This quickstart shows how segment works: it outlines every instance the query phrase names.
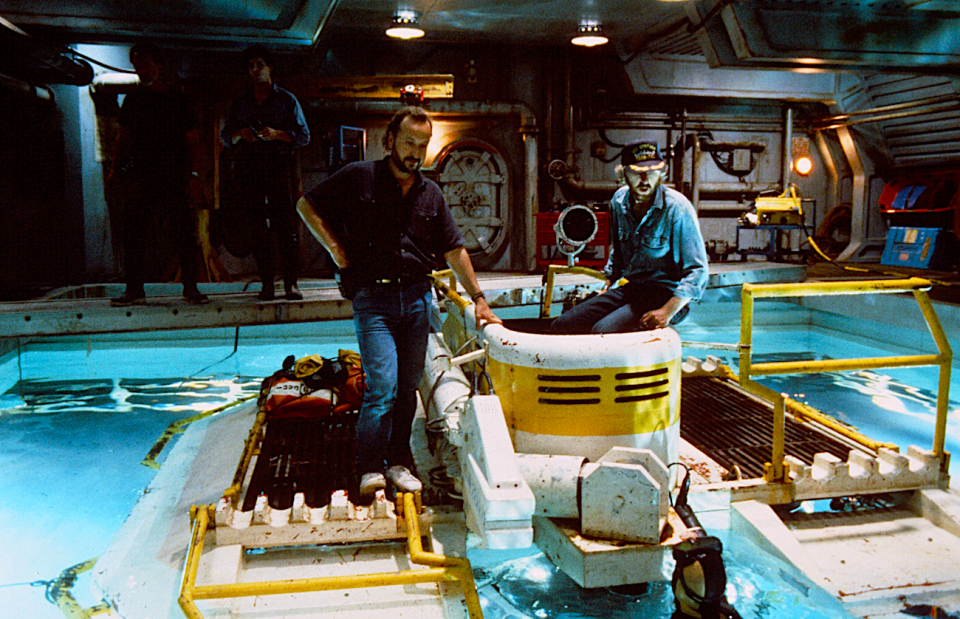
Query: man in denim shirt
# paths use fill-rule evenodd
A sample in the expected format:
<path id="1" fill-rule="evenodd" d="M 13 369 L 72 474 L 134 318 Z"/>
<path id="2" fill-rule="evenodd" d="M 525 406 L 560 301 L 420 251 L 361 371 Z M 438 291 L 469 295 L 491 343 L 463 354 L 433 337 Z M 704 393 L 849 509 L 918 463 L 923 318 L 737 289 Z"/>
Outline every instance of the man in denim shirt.
<path id="1" fill-rule="evenodd" d="M 297 182 L 295 150 L 310 143 L 310 134 L 301 106 L 293 94 L 275 84 L 272 77 L 275 61 L 272 54 L 262 45 L 253 45 L 244 52 L 252 85 L 233 100 L 221 131 L 221 140 L 233 156 L 232 182 L 236 185 L 233 189 L 249 224 L 258 227 L 254 252 L 262 282 L 259 299 L 269 301 L 275 298 L 274 284 L 276 255 L 280 258 L 286 300 L 299 300 L 303 298 L 297 286 L 299 242 L 297 221 L 293 202 Z"/>
<path id="2" fill-rule="evenodd" d="M 366 377 L 366 387 L 356 429 L 356 464 L 360 474 L 359 495 L 368 497 L 385 488 L 387 479 L 401 492 L 419 492 L 423 485 L 410 471 L 413 461 L 409 444 L 412 424 L 417 405 L 416 390 L 425 362 L 431 303 L 428 274 L 442 262 L 449 264 L 475 305 L 477 328 L 484 322 L 500 323 L 487 304 L 478 283 L 462 237 L 439 187 L 420 172 L 432 134 L 432 123 L 424 110 L 412 106 L 400 110 L 389 123 L 383 140 L 389 156 L 379 161 L 355 162 L 347 165 L 306 193 L 296 205 L 302 220 L 331 256 L 340 271 L 342 293 L 352 302 L 356 332 Z"/>
<path id="3" fill-rule="evenodd" d="M 558 317 L 551 327 L 551 332 L 560 334 L 613 333 L 656 329 L 681 322 L 689 310 L 688 303 L 700 299 L 709 276 L 707 257 L 695 212 L 691 204 L 682 194 L 661 184 L 666 172 L 666 165 L 655 142 L 637 141 L 625 146 L 620 157 L 626 184 L 616 192 L 611 202 L 611 253 L 604 271 L 607 279 L 603 292 Z M 629 280 L 626 284 L 610 289 L 611 284 L 623 278 Z"/>

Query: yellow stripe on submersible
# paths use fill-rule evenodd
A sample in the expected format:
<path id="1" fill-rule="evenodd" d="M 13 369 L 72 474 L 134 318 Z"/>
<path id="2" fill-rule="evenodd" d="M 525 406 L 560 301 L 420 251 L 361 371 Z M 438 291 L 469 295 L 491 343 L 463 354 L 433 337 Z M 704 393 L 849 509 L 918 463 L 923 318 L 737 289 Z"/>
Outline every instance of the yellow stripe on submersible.
<path id="1" fill-rule="evenodd" d="M 664 429 L 677 422 L 679 415 L 679 359 L 665 363 L 641 367 L 591 368 L 557 370 L 505 364 L 490 357 L 487 367 L 509 425 L 516 430 L 536 434 L 560 436 L 613 436 L 649 433 Z M 676 404 L 671 416 L 671 401 Z"/>

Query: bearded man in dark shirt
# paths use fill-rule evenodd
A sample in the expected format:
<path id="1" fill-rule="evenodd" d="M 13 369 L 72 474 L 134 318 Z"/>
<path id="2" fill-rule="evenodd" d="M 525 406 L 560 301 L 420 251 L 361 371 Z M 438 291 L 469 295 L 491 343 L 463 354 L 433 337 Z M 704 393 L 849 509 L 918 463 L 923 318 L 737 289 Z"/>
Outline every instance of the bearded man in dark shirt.
<path id="1" fill-rule="evenodd" d="M 344 292 L 352 301 L 356 331 L 366 377 L 366 389 L 356 429 L 357 471 L 362 475 L 359 492 L 368 496 L 386 487 L 386 478 L 401 492 L 421 491 L 422 483 L 410 472 L 412 457 L 409 445 L 412 421 L 416 410 L 416 388 L 425 363 L 431 301 L 428 274 L 443 261 L 450 266 L 475 304 L 477 326 L 484 322 L 501 323 L 488 306 L 476 278 L 464 241 L 438 186 L 419 172 L 432 134 L 432 123 L 424 110 L 410 106 L 399 111 L 389 123 L 383 142 L 390 155 L 380 161 L 351 163 L 304 195 L 296 205 L 305 224 L 330 254 L 345 281 L 351 281 L 355 290 Z"/>

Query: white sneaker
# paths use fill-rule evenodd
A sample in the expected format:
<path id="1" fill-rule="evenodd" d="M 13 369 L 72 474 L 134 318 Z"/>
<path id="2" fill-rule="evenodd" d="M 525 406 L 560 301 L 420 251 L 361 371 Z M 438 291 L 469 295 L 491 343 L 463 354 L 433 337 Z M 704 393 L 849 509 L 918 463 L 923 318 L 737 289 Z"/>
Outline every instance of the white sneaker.
<path id="1" fill-rule="evenodd" d="M 359 492 L 361 496 L 370 496 L 375 495 L 377 491 L 386 489 L 386 482 L 383 474 L 376 472 L 367 472 L 362 477 L 359 486 Z"/>
<path id="2" fill-rule="evenodd" d="M 385 472 L 386 477 L 396 488 L 399 492 L 408 493 L 413 493 L 422 491 L 422 482 L 410 472 L 406 467 L 399 465 L 395 465 L 388 468 Z"/>

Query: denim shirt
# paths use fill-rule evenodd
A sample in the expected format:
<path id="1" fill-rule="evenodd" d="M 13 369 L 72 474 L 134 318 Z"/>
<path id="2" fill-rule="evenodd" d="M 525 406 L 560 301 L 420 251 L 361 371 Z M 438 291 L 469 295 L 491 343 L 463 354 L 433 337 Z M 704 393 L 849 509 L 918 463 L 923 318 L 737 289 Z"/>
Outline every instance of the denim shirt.
<path id="1" fill-rule="evenodd" d="M 263 102 L 258 104 L 251 87 L 236 97 L 229 108 L 221 133 L 221 139 L 224 145 L 240 155 L 288 155 L 293 153 L 294 149 L 307 145 L 311 139 L 307 123 L 300 104 L 293 94 L 274 84 L 272 90 Z M 270 127 L 288 132 L 293 138 L 293 143 L 278 140 L 266 142 L 246 142 L 242 140 L 233 145 L 231 138 L 234 133 L 242 128 L 251 126 Z"/>
<path id="2" fill-rule="evenodd" d="M 612 283 L 624 276 L 633 283 L 655 284 L 668 289 L 678 298 L 700 299 L 708 281 L 708 261 L 695 210 L 692 205 L 681 193 L 661 185 L 657 188 L 653 203 L 641 220 L 637 222 L 631 210 L 628 186 L 620 187 L 611 200 L 611 231 L 612 247 L 604 273 Z"/>

